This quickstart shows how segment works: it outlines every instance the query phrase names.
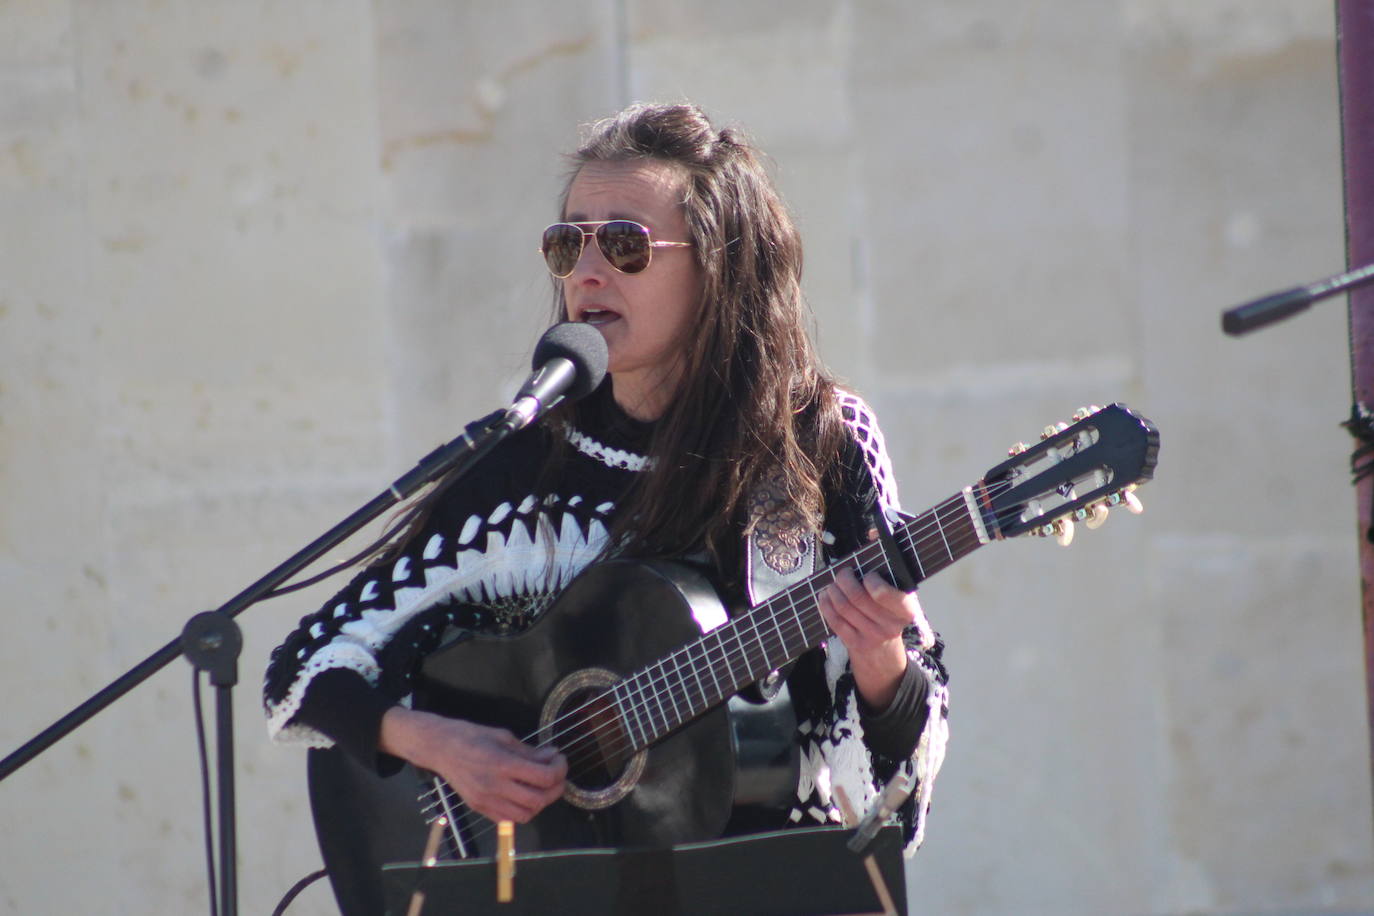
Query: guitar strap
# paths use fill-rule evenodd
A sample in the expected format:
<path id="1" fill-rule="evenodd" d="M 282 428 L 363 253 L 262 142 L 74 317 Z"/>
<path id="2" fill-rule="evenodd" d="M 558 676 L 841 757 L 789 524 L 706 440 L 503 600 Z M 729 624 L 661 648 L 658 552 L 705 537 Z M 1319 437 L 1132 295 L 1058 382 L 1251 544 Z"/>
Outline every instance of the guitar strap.
<path id="1" fill-rule="evenodd" d="M 744 545 L 745 574 L 744 583 L 749 606 L 754 607 L 819 570 L 820 562 L 817 533 L 808 530 L 800 513 L 783 499 L 776 478 L 771 478 L 755 489 L 750 502 L 751 523 Z M 790 665 L 781 670 L 772 672 L 756 685 L 759 693 L 758 701 L 771 701 L 783 687 Z"/>
<path id="2" fill-rule="evenodd" d="M 750 808 L 774 809 L 792 803 L 800 770 L 799 750 L 792 738 L 797 719 L 786 683 L 795 662 L 771 673 L 730 700 L 731 720 L 738 746 L 741 774 L 748 768 L 753 775 L 737 782 L 735 825 L 746 828 Z M 785 498 L 777 476 L 765 480 L 751 495 L 749 532 L 744 538 L 744 587 L 749 606 L 755 606 L 818 571 L 822 566 L 819 532 L 810 530 L 802 515 Z M 865 462 L 859 457 L 851 470 L 876 498 L 877 487 Z M 888 518 L 870 519 L 883 537 L 893 539 Z M 879 506 L 873 515 L 883 514 Z"/>
<path id="3" fill-rule="evenodd" d="M 792 565 L 781 567 L 769 559 L 776 556 L 776 545 L 765 546 L 761 541 L 761 531 L 757 528 L 746 537 L 746 586 L 749 603 L 753 607 L 791 585 L 804 579 L 820 569 L 815 534 L 805 534 L 795 548 L 795 558 Z"/>
<path id="4" fill-rule="evenodd" d="M 794 802 L 800 773 L 800 754 L 793 737 L 798 723 L 787 682 L 795 661 L 773 671 L 729 700 L 730 720 L 736 744 L 738 765 L 732 819 L 726 833 L 749 832 L 764 824 L 776 824 L 778 813 Z M 818 538 L 813 534 L 780 529 L 778 517 L 756 517 L 751 532 L 744 537 L 745 594 L 750 606 L 754 606 L 813 573 L 819 564 Z"/>

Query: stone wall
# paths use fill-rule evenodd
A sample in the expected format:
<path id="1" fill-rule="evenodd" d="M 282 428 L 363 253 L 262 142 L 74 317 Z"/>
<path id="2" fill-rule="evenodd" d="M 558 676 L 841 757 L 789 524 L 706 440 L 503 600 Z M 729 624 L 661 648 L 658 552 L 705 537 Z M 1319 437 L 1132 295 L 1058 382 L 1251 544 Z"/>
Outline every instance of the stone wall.
<path id="1" fill-rule="evenodd" d="M 586 2 L 23 0 L 0 8 L 0 579 L 12 601 L 0 654 L 0 754 L 12 749 L 176 635 L 187 616 L 221 603 L 513 392 L 548 313 L 549 285 L 535 252 L 579 124 L 637 98 L 692 99 L 748 129 L 769 152 L 807 241 L 807 288 L 824 357 L 879 409 L 909 509 L 921 509 L 977 478 L 1006 448 L 1085 403 L 1129 402 L 1161 426 L 1164 447 L 1142 518 L 1116 518 L 1066 551 L 1031 539 L 992 546 L 924 586 L 925 607 L 950 646 L 953 738 L 923 851 L 908 865 L 916 912 L 948 914 L 1143 914 L 1366 911 L 1374 906 L 1370 787 L 1352 489 L 1347 480 L 1348 345 L 1340 302 L 1241 340 L 1220 335 L 1217 313 L 1231 303 L 1340 271 L 1344 258 L 1333 7 L 1296 0 L 1065 0 L 1055 3 L 590 0 Z M 0 785 L 0 912 L 196 912 L 205 899 L 189 668 L 179 661 Z M 237 700 L 241 910 L 262 913 L 319 861 L 303 793 L 303 755 L 267 744 L 256 689 L 268 652 L 338 581 L 249 610 Z M 290 912 L 330 913 L 328 892 L 316 886 Z"/>

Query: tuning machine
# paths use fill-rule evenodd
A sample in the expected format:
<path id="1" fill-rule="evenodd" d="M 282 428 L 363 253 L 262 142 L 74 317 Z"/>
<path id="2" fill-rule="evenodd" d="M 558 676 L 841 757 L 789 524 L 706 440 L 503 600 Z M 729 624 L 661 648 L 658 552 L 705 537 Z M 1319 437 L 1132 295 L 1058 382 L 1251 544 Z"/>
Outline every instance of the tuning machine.
<path id="1" fill-rule="evenodd" d="M 1089 405 L 1091 406 L 1081 407 L 1072 414 L 1073 421 L 1081 421 L 1101 411 L 1103 408 L 1098 405 Z"/>
<path id="2" fill-rule="evenodd" d="M 1099 504 L 1111 508 L 1122 506 L 1134 514 L 1140 514 L 1144 511 L 1142 502 L 1135 494 L 1137 484 L 1132 484 L 1122 490 L 1109 495 Z"/>
<path id="3" fill-rule="evenodd" d="M 1032 535 L 1038 537 L 1054 537 L 1059 545 L 1066 547 L 1070 545 L 1073 539 L 1075 531 L 1075 522 L 1069 518 L 1061 518 L 1031 530 Z"/>
<path id="4" fill-rule="evenodd" d="M 1133 484 L 1123 490 L 1109 495 L 1098 501 L 1077 509 L 1073 514 L 1074 519 L 1083 523 L 1092 531 L 1102 526 L 1108 518 L 1110 509 L 1120 506 L 1134 514 L 1141 514 L 1144 506 L 1134 492 L 1137 486 Z"/>
<path id="5" fill-rule="evenodd" d="M 1083 522 L 1089 530 L 1094 530 L 1102 526 L 1107 520 L 1109 513 L 1109 508 L 1104 501 L 1099 501 L 1075 511 L 1075 518 Z"/>

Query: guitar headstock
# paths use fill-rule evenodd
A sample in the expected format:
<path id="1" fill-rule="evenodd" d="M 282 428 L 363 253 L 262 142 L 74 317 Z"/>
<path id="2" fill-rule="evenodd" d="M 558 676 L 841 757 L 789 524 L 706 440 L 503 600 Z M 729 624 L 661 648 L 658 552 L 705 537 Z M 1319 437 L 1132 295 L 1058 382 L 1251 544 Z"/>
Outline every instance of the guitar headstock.
<path id="1" fill-rule="evenodd" d="M 1015 445 L 1008 460 L 990 469 L 983 478 L 981 502 L 986 523 L 994 537 L 1009 537 L 1025 534 L 1057 537 L 1065 546 L 1072 539 L 1075 522 L 1083 522 L 1092 529 L 1103 523 L 1110 508 L 1122 506 L 1135 513 L 1142 510 L 1134 488 L 1153 477 L 1159 446 L 1159 431 L 1151 422 L 1120 403 L 1108 406 L 1084 408 L 1074 414 L 1073 421 L 1047 427 L 1036 445 Z"/>

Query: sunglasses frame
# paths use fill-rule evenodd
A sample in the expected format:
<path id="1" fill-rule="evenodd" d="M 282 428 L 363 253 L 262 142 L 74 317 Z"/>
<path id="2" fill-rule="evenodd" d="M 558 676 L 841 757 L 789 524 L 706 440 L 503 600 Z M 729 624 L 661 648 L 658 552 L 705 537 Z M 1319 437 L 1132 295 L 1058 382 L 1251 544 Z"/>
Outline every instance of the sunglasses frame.
<path id="1" fill-rule="evenodd" d="M 560 275 L 554 271 L 542 241 L 539 251 L 551 275 L 558 279 L 564 279 L 571 276 L 585 251 L 588 237 L 595 238 L 597 248 L 602 257 L 611 268 L 619 273 L 630 275 L 641 273 L 651 265 L 653 248 L 671 248 L 694 247 L 693 242 L 668 241 L 654 240 L 650 228 L 636 221 L 625 219 L 595 221 L 559 221 L 548 225 L 541 234 L 541 239 L 552 229 L 557 226 L 569 226 L 581 231 L 580 247 L 569 271 Z M 644 266 L 638 270 L 628 271 L 616 266 L 603 246 L 602 239 L 598 234 L 602 227 L 615 223 L 624 223 L 641 229 L 647 242 L 647 253 Z"/>

